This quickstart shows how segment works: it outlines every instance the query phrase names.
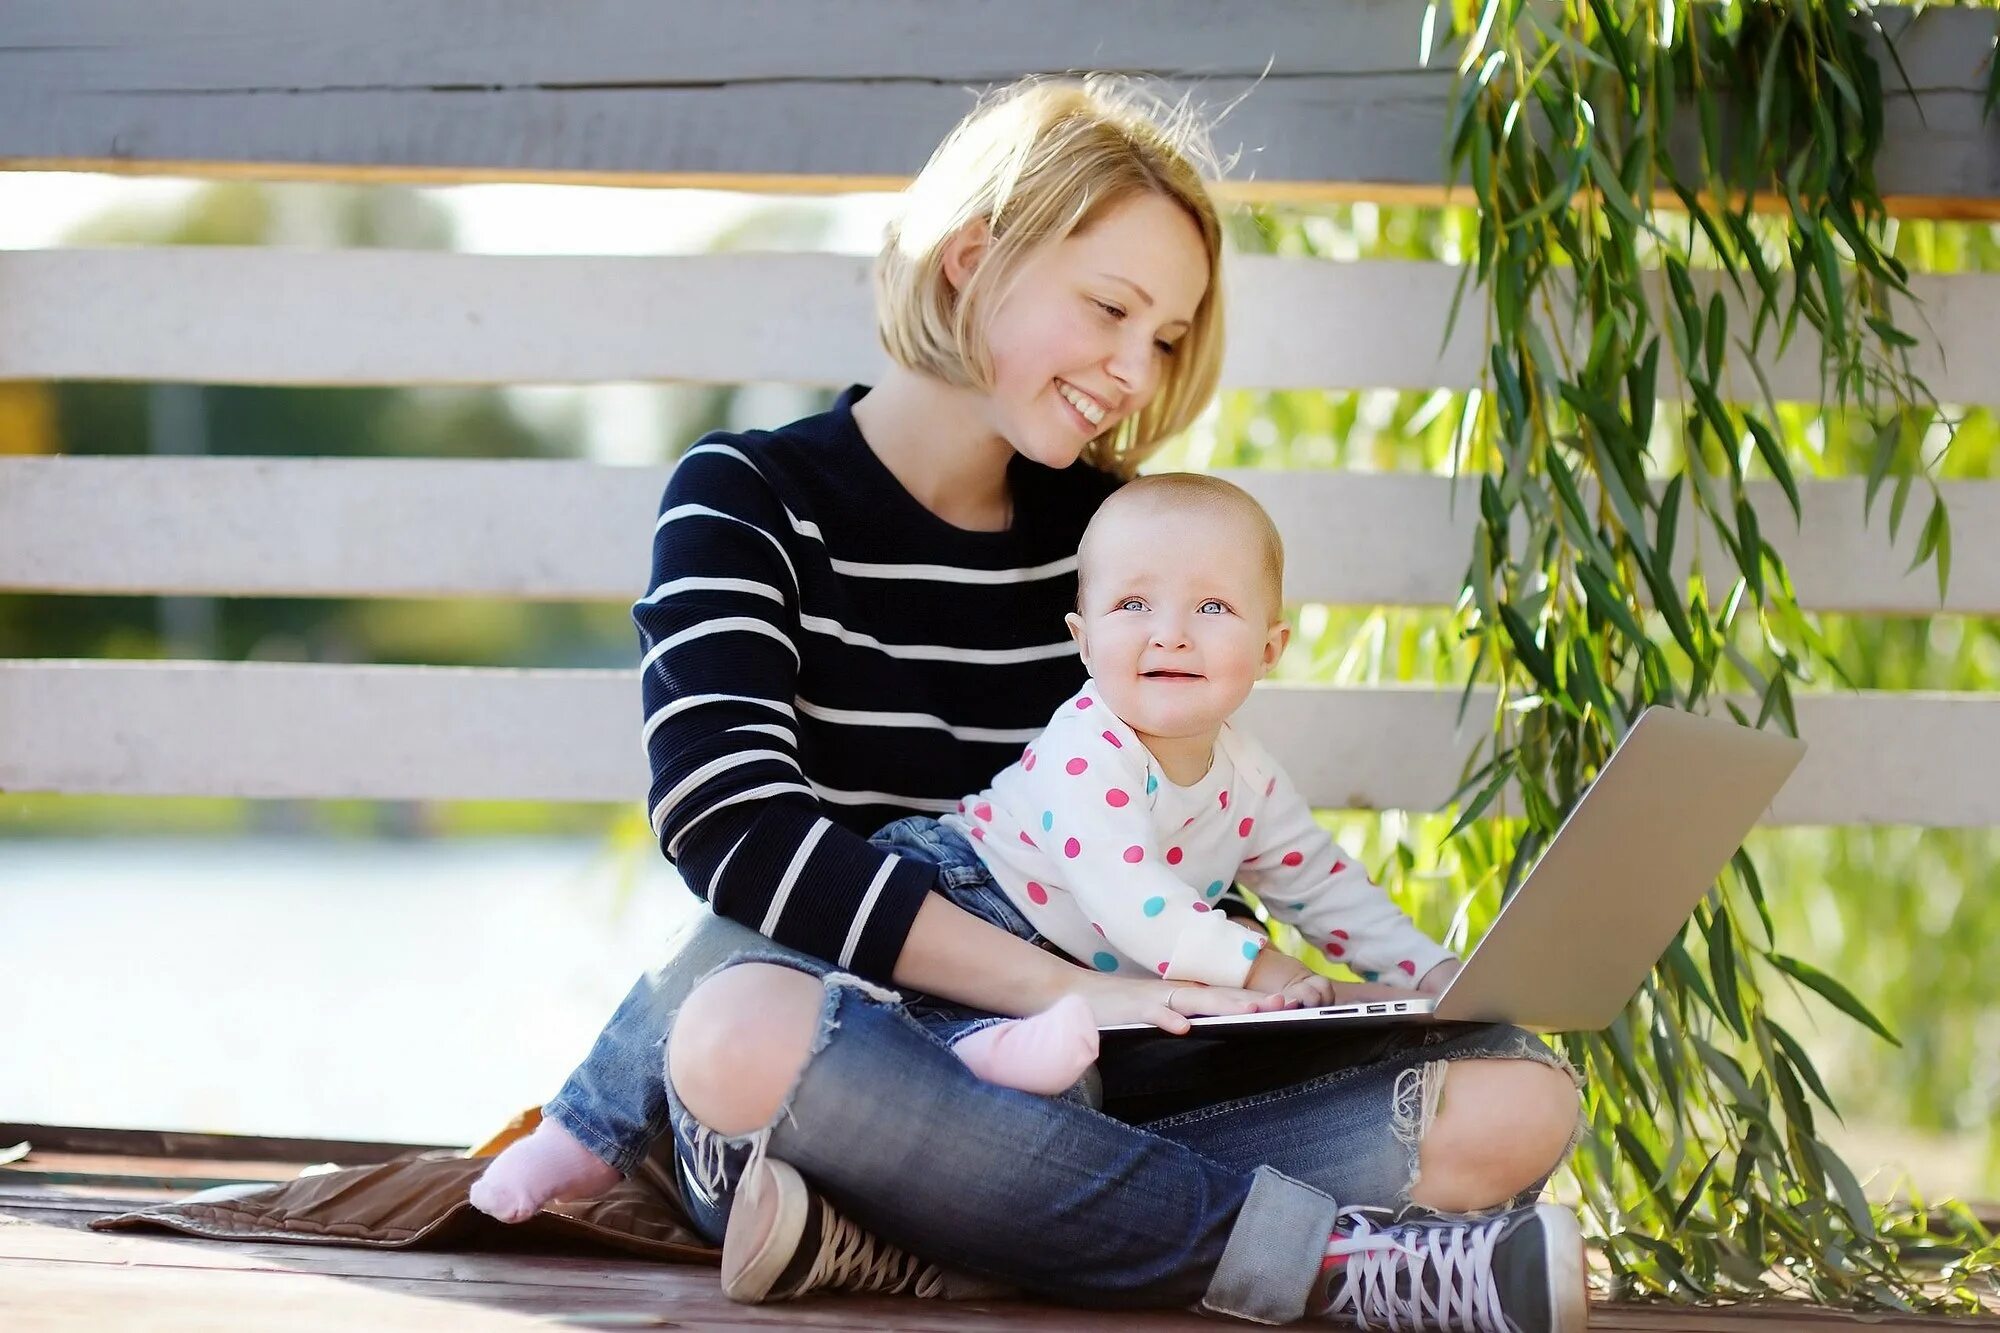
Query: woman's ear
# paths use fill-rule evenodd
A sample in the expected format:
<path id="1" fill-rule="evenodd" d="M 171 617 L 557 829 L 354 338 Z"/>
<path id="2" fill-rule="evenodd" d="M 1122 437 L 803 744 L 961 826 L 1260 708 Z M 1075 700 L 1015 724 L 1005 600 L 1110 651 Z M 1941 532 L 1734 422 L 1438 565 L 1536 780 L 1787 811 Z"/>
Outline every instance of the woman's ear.
<path id="1" fill-rule="evenodd" d="M 975 218 L 955 231 L 946 240 L 940 257 L 942 272 L 955 291 L 963 291 L 991 244 L 990 224 L 986 218 Z"/>

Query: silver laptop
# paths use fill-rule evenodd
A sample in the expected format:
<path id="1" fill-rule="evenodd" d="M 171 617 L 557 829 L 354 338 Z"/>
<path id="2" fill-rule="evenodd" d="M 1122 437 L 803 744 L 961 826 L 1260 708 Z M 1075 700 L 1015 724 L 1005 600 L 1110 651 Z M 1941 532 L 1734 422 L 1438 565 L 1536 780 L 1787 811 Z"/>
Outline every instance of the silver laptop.
<path id="1" fill-rule="evenodd" d="M 1495 1021 L 1547 1032 L 1597 1030 L 1610 1024 L 1629 1001 L 1794 769 L 1807 747 L 1795 739 L 1663 707 L 1651 707 L 1631 728 L 1452 983 L 1439 995 L 1190 1020 L 1202 1034 L 1309 1029 L 1336 1024 Z M 1101 1030 L 1106 1034 L 1158 1031 L 1150 1024 L 1120 1024 Z"/>

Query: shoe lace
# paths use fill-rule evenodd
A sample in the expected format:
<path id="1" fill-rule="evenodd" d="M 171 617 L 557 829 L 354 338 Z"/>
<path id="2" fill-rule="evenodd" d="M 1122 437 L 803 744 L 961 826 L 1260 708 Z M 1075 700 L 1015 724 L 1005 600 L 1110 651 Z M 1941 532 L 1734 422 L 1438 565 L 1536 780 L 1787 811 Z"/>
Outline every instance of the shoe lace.
<path id="1" fill-rule="evenodd" d="M 1502 1307 L 1492 1265 L 1502 1223 L 1427 1226 L 1380 1230 L 1365 1217 L 1344 1209 L 1352 1228 L 1329 1241 L 1327 1257 L 1343 1259 L 1344 1274 L 1325 1313 L 1352 1321 L 1364 1331 L 1378 1326 L 1399 1333 L 1405 1330 L 1437 1330 L 1441 1333 L 1520 1333 Z"/>
<path id="2" fill-rule="evenodd" d="M 944 1278 L 940 1269 L 868 1233 L 822 1199 L 816 1201 L 822 1210 L 821 1243 L 815 1260 L 797 1292 L 826 1288 L 855 1292 L 901 1293 L 907 1290 L 919 1298 L 938 1295 Z"/>

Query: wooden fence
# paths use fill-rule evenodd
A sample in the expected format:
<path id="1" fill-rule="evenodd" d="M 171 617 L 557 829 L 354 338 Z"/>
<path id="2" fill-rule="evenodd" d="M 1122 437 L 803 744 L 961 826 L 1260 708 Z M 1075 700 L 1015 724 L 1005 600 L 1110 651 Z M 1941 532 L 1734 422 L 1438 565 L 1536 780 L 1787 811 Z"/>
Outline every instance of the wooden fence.
<path id="1" fill-rule="evenodd" d="M 1231 110 L 1217 137 L 1238 155 L 1234 192 L 1275 197 L 1437 199 L 1449 70 L 1416 64 L 1422 0 L 1100 1 L 764 0 L 721 6 L 664 0 L 441 0 L 415 7 L 376 0 L 188 0 L 171 15 L 136 0 L 17 0 L 0 12 L 0 167 L 442 182 L 503 179 L 834 190 L 899 182 L 970 103 L 969 89 L 1079 65 L 1155 74 Z M 161 248 L 0 254 L 0 378 L 344 385 L 645 380 L 835 384 L 876 370 L 865 261 L 835 255 L 736 255 L 675 259 L 474 257 L 448 254 Z M 0 458 L 0 592 L 633 600 L 665 472 L 540 461 Z M 297 664 L 0 661 L 0 790 L 270 797 L 501 797 L 638 802 L 645 786 L 632 673 Z M 1439 345 L 1455 272 L 1444 265 L 1263 258 L 1234 260 L 1228 386 L 1458 388 L 1474 382 L 1481 350 L 1467 333 Z M 1813 750 L 1772 813 L 1782 823 L 2000 824 L 2000 695 L 1845 693 L 1801 697 L 1799 719 Z M 1351 605 L 1443 605 L 1454 599 L 1468 553 L 1470 497 L 1429 476 L 1254 472 L 1237 477 L 1274 510 L 1291 551 L 1295 597 Z M 1474 734 L 1455 731 L 1456 692 L 1426 688 L 1267 687 L 1252 697 L 1252 718 L 1321 806 L 1431 808 L 1449 795 Z M 2000 210 L 2000 134 L 1981 117 L 1991 14 L 1883 11 L 1922 101 L 1891 93 L 1883 184 L 1911 214 L 1990 217 Z M 1807 484 L 1799 530 L 1762 506 L 1806 606 L 1817 610 L 1922 616 L 1940 609 L 1931 570 L 1906 573 L 1915 526 L 1892 551 L 1883 522 L 1864 528 L 1858 482 Z M 1918 365 L 1948 401 L 2000 404 L 2000 276 L 1952 275 L 1918 283 L 1936 339 Z M 2000 615 L 2000 483 L 1950 485 L 1957 548 L 1946 611 Z M 1781 397 L 1816 394 L 1817 369 L 1804 349 L 1767 370 Z"/>

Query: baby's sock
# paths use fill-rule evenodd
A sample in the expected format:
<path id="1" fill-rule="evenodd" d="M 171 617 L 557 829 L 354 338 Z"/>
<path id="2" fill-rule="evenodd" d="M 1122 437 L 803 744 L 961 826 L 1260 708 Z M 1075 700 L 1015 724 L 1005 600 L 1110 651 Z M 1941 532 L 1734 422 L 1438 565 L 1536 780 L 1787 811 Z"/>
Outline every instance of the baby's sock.
<path id="1" fill-rule="evenodd" d="M 1098 1031 L 1086 1001 L 1071 994 L 1043 1013 L 981 1029 L 955 1043 L 952 1049 L 972 1071 L 988 1082 L 1051 1097 L 1068 1090 L 1099 1055 Z"/>
<path id="2" fill-rule="evenodd" d="M 505 1223 L 524 1222 L 551 1200 L 588 1198 L 605 1191 L 620 1180 L 620 1173 L 588 1150 L 557 1122 L 545 1118 L 530 1135 L 506 1148 L 471 1186 L 469 1200 L 474 1206 Z"/>

